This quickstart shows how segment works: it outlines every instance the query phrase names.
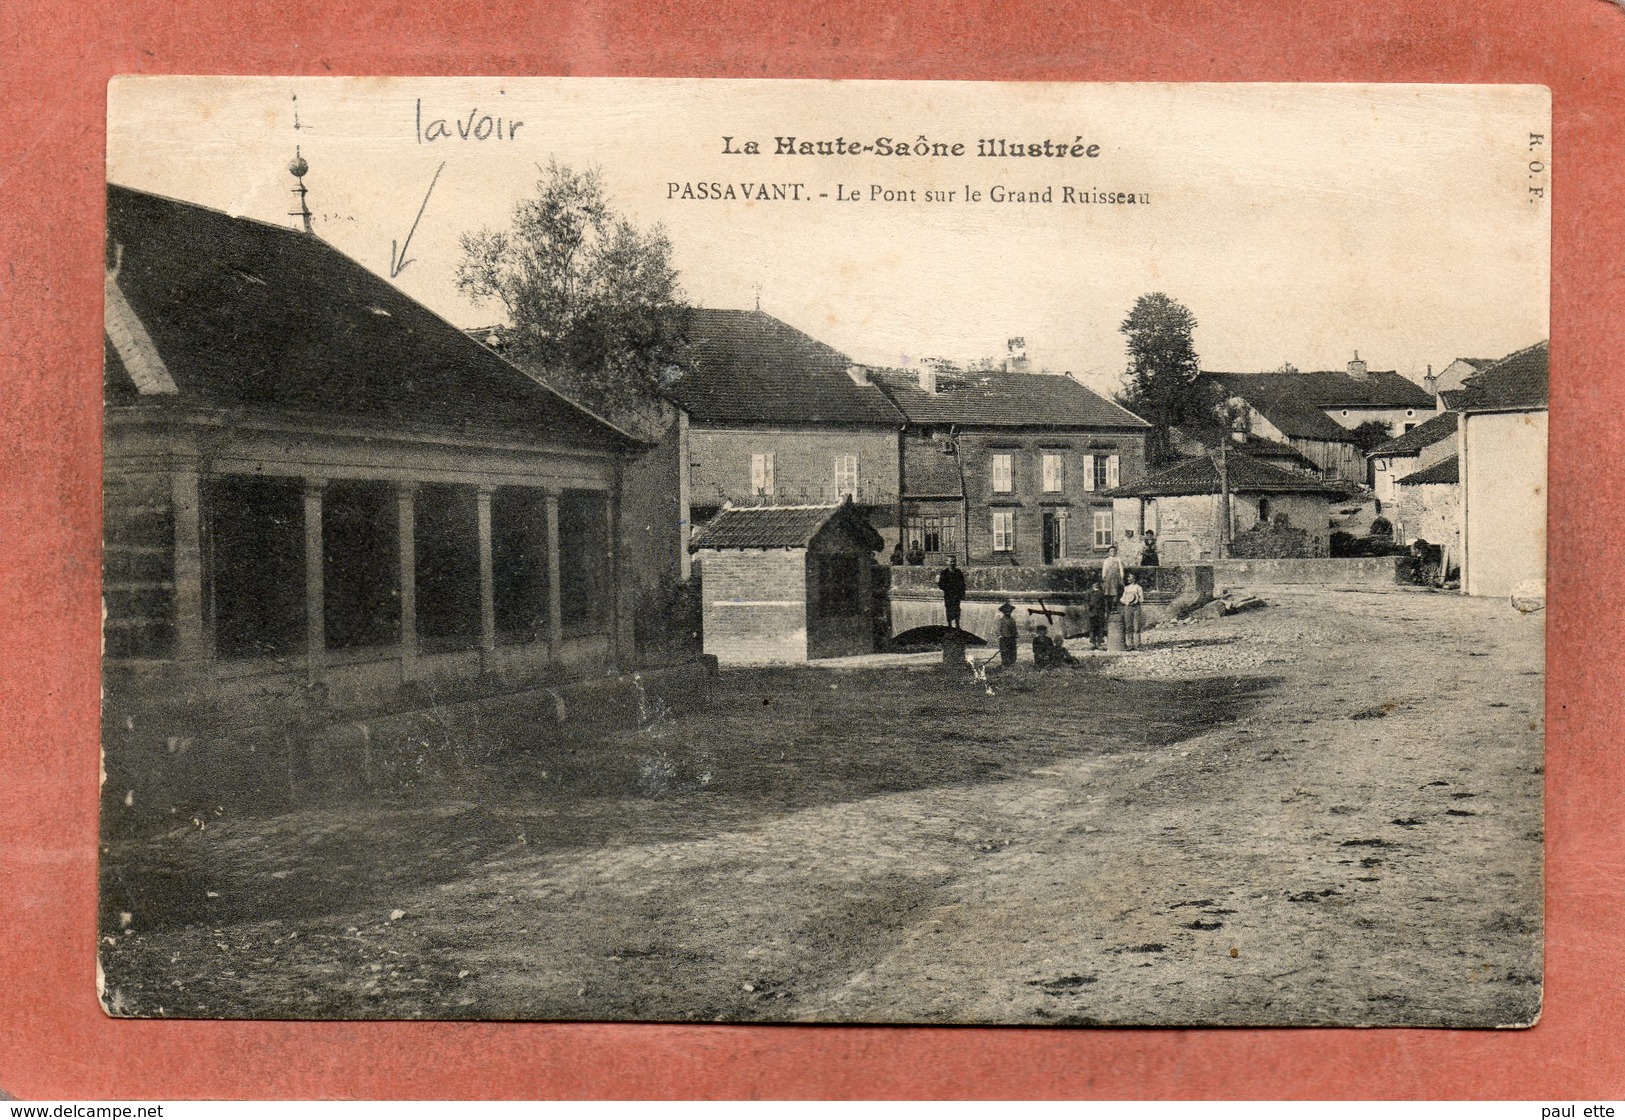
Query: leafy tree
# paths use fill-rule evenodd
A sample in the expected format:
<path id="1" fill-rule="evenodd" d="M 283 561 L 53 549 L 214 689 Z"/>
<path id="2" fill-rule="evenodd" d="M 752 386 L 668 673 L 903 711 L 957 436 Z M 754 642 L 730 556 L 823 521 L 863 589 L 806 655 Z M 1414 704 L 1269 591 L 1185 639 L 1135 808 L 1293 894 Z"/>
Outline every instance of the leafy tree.
<path id="1" fill-rule="evenodd" d="M 1392 438 L 1389 426 L 1381 421 L 1369 420 L 1360 424 L 1351 431 L 1352 439 L 1362 452 L 1367 452 Z"/>
<path id="2" fill-rule="evenodd" d="M 508 314 L 507 345 L 513 357 L 565 394 L 603 412 L 629 409 L 673 377 L 682 357 L 685 303 L 671 259 L 671 245 L 662 226 L 644 230 L 612 211 L 599 169 L 578 172 L 551 159 L 537 182 L 534 195 L 517 202 L 509 229 L 468 232 L 460 238 L 464 257 L 456 272 L 457 287 L 478 300 L 499 299 Z"/>
<path id="3" fill-rule="evenodd" d="M 1191 422 L 1212 422 L 1219 399 L 1217 391 L 1203 384 L 1192 336 L 1197 322 L 1190 310 L 1162 292 L 1139 296 L 1119 330 L 1126 336 L 1128 361 L 1122 402 L 1154 427 L 1147 446 L 1148 458 L 1154 464 L 1175 457 L 1168 429 Z"/>

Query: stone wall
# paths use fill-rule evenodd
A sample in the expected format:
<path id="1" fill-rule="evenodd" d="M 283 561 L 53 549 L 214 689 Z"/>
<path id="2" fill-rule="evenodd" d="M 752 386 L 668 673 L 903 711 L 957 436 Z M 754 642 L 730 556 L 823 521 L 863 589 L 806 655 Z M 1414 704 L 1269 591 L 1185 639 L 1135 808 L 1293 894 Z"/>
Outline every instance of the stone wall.
<path id="1" fill-rule="evenodd" d="M 807 566 L 805 549 L 700 550 L 696 553 L 696 567 L 701 586 L 703 651 L 725 665 L 806 661 L 808 654 L 807 615 Z"/>
<path id="2" fill-rule="evenodd" d="M 1409 564 L 1407 557 L 1390 556 L 1363 558 L 1241 559 L 1211 561 L 1217 589 L 1279 585 L 1312 585 L 1338 587 L 1389 587 L 1399 583 L 1402 566 Z"/>

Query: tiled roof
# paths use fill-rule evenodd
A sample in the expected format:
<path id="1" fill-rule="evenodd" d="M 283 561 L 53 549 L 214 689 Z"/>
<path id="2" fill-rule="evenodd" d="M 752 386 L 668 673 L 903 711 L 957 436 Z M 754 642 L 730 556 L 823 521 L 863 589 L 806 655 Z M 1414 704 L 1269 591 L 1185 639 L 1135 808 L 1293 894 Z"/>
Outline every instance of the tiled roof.
<path id="1" fill-rule="evenodd" d="M 1289 444 L 1248 433 L 1240 443 L 1223 427 L 1216 423 L 1179 425 L 1175 430 L 1183 438 L 1182 453 L 1196 453 L 1192 448 L 1205 452 L 1227 445 L 1232 449 L 1264 461 L 1290 465 L 1294 468 L 1319 471 L 1318 465 Z"/>
<path id="2" fill-rule="evenodd" d="M 1459 482 L 1459 473 L 1458 456 L 1453 455 L 1430 466 L 1398 480 L 1398 485 L 1453 484 Z"/>
<path id="3" fill-rule="evenodd" d="M 882 548 L 882 540 L 865 518 L 849 502 L 838 505 L 739 507 L 724 509 L 694 534 L 690 544 L 690 551 L 705 549 L 757 549 L 806 547 L 828 523 L 837 518 L 846 518 L 873 550 Z"/>
<path id="4" fill-rule="evenodd" d="M 1509 355 L 1480 373 L 1465 387 L 1456 407 L 1464 412 L 1504 410 L 1539 410 L 1547 408 L 1549 396 L 1549 346 L 1545 340 Z"/>
<path id="5" fill-rule="evenodd" d="M 672 396 L 688 411 L 693 422 L 704 424 L 780 423 L 802 425 L 838 424 L 900 427 L 903 419 L 878 387 L 856 383 L 846 371 L 853 365 L 845 355 L 761 311 L 693 309 L 686 320 L 691 368 L 669 388 Z"/>
<path id="6" fill-rule="evenodd" d="M 920 387 L 916 371 L 897 369 L 875 369 L 870 374 L 912 424 L 955 425 L 963 427 L 1025 427 L 1055 429 L 1090 428 L 1140 429 L 1150 427 L 1144 420 L 1066 376 L 1026 373 L 986 372 L 940 372 L 937 376 L 937 393 L 928 393 Z"/>
<path id="7" fill-rule="evenodd" d="M 1218 468 L 1210 456 L 1191 458 L 1137 482 L 1105 492 L 1104 497 L 1165 497 L 1220 493 Z M 1277 467 L 1240 453 L 1227 455 L 1227 468 L 1231 492 L 1272 492 L 1343 493 L 1338 485 Z"/>
<path id="8" fill-rule="evenodd" d="M 1290 438 L 1351 442 L 1351 432 L 1325 414 L 1326 409 L 1434 409 L 1434 396 L 1394 371 L 1370 371 L 1363 380 L 1341 371 L 1233 373 L 1203 372 L 1203 377 L 1220 384 L 1229 396 L 1241 398 Z"/>
<path id="9" fill-rule="evenodd" d="M 1371 449 L 1366 455 L 1371 457 L 1415 453 L 1426 447 L 1453 436 L 1457 429 L 1457 415 L 1453 412 L 1445 412 L 1434 416 L 1410 430 Z"/>
<path id="10" fill-rule="evenodd" d="M 1441 390 L 1438 395 L 1445 409 L 1450 410 L 1455 410 L 1459 408 L 1459 402 L 1465 391 L 1463 388 L 1453 390 Z"/>
<path id="11" fill-rule="evenodd" d="M 107 199 L 109 266 L 116 266 L 115 287 L 149 336 L 175 386 L 175 400 L 214 407 L 262 409 L 437 428 L 496 430 L 534 437 L 557 436 L 628 442 L 626 434 L 560 396 L 318 237 L 110 184 Z M 116 352 L 121 339 L 110 339 L 106 387 L 110 404 L 146 400 Z"/>

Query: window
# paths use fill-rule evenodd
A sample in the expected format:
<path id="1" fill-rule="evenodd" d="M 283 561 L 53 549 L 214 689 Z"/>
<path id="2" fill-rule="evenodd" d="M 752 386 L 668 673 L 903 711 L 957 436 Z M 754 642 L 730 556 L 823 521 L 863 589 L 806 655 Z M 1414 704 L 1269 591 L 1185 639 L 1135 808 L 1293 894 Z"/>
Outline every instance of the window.
<path id="1" fill-rule="evenodd" d="M 387 483 L 336 481 L 326 486 L 323 496 L 323 543 L 325 640 L 327 648 L 337 650 L 395 645 L 400 635 L 398 516 L 394 488 Z"/>
<path id="2" fill-rule="evenodd" d="M 1056 452 L 1043 452 L 1041 459 L 1042 487 L 1045 492 L 1058 492 L 1064 489 L 1064 463 L 1063 456 Z"/>
<path id="3" fill-rule="evenodd" d="M 497 642 L 505 644 L 524 644 L 545 639 L 549 614 L 548 559 L 546 493 L 539 489 L 524 487 L 499 487 L 492 497 L 493 604 Z"/>
<path id="4" fill-rule="evenodd" d="M 602 492 L 565 489 L 559 500 L 559 527 L 561 623 L 566 634 L 598 633 L 610 630 L 611 560 L 607 498 Z"/>
<path id="5" fill-rule="evenodd" d="M 1114 530 L 1112 512 L 1108 510 L 1097 510 L 1092 513 L 1094 547 L 1101 550 L 1109 548 L 1113 543 Z"/>
<path id="6" fill-rule="evenodd" d="M 910 550 L 918 549 L 930 553 L 956 553 L 958 549 L 958 517 L 945 515 L 916 515 L 908 518 L 906 547 Z"/>
<path id="7" fill-rule="evenodd" d="M 994 510 L 992 516 L 993 552 L 1013 552 L 1015 545 L 1014 510 Z"/>
<path id="8" fill-rule="evenodd" d="M 211 598 L 217 653 L 224 658 L 288 655 L 304 651 L 306 634 L 304 497 L 302 480 L 225 475 L 208 486 Z"/>
<path id="9" fill-rule="evenodd" d="M 1271 504 L 1268 498 L 1262 496 L 1258 501 L 1258 523 L 1262 526 L 1268 526 L 1271 518 Z"/>
<path id="10" fill-rule="evenodd" d="M 1013 455 L 1006 453 L 997 453 L 991 456 L 991 480 L 992 488 L 995 493 L 1009 493 L 1013 491 Z"/>
<path id="11" fill-rule="evenodd" d="M 424 484 L 418 489 L 415 501 L 415 556 L 418 632 L 426 653 L 477 647 L 480 636 L 480 557 L 477 490 L 472 485 Z"/>
<path id="12" fill-rule="evenodd" d="M 753 494 L 760 496 L 771 497 L 775 494 L 774 463 L 774 452 L 753 453 L 751 457 L 751 486 Z"/>
<path id="13" fill-rule="evenodd" d="M 1119 456 L 1115 454 L 1085 455 L 1085 489 L 1091 491 L 1109 489 L 1119 485 Z"/>
<path id="14" fill-rule="evenodd" d="M 836 456 L 834 467 L 837 498 L 851 497 L 856 498 L 859 489 L 858 458 L 857 454 L 842 454 Z"/>
<path id="15" fill-rule="evenodd" d="M 1408 422 L 1403 424 L 1403 432 L 1408 432 L 1417 426 L 1413 423 Z"/>

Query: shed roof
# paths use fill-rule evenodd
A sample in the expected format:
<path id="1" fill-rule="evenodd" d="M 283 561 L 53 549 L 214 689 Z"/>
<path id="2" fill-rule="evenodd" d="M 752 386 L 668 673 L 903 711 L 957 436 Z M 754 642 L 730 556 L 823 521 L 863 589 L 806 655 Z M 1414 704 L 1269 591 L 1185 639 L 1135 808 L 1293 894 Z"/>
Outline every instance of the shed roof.
<path id="1" fill-rule="evenodd" d="M 1190 459 L 1136 482 L 1105 492 L 1105 497 L 1166 497 L 1220 493 L 1220 483 L 1217 465 L 1212 457 L 1202 456 Z M 1243 454 L 1227 454 L 1227 467 L 1231 492 L 1289 492 L 1341 494 L 1345 489 L 1337 484 L 1278 467 Z"/>
<path id="2" fill-rule="evenodd" d="M 1408 431 L 1373 448 L 1367 453 L 1369 457 L 1400 455 L 1418 453 L 1421 449 L 1452 437 L 1457 429 L 1457 414 L 1452 411 L 1438 414 Z"/>
<path id="3" fill-rule="evenodd" d="M 1459 482 L 1459 469 L 1458 456 L 1454 455 L 1398 480 L 1398 485 L 1454 484 Z"/>
<path id="4" fill-rule="evenodd" d="M 1148 429 L 1146 421 L 1067 376 L 1036 373 L 943 371 L 937 374 L 937 392 L 929 393 L 920 387 L 917 371 L 901 369 L 874 369 L 870 375 L 910 423 L 972 427 L 1020 427 L 1054 429 L 1101 428 Z"/>
<path id="5" fill-rule="evenodd" d="M 874 551 L 882 547 L 884 541 L 850 501 L 839 504 L 788 506 L 732 507 L 723 510 L 696 532 L 690 543 L 690 550 L 711 549 L 761 549 L 806 547 L 830 524 L 842 520 Z"/>
<path id="6" fill-rule="evenodd" d="M 220 408 L 246 407 L 437 428 L 480 429 L 599 442 L 631 443 L 631 437 L 545 386 L 320 238 L 298 231 L 111 184 L 107 196 L 109 291 L 106 388 L 110 404 L 168 398 Z M 140 323 L 173 383 L 173 392 L 152 394 L 152 367 L 145 346 L 129 346 L 131 322 Z M 127 368 L 126 352 L 139 368 Z"/>
<path id="7" fill-rule="evenodd" d="M 843 354 L 764 312 L 697 308 L 690 311 L 685 322 L 689 349 L 688 370 L 668 388 L 671 396 L 689 412 L 691 421 L 702 424 L 777 423 L 796 425 L 847 425 L 900 427 L 904 418 L 874 384 L 859 384 L 847 372 L 854 364 Z"/>
<path id="8" fill-rule="evenodd" d="M 1549 392 L 1549 344 L 1545 340 L 1509 355 L 1476 375 L 1463 389 L 1456 406 L 1463 412 L 1490 411 L 1536 411 L 1548 408 Z"/>

